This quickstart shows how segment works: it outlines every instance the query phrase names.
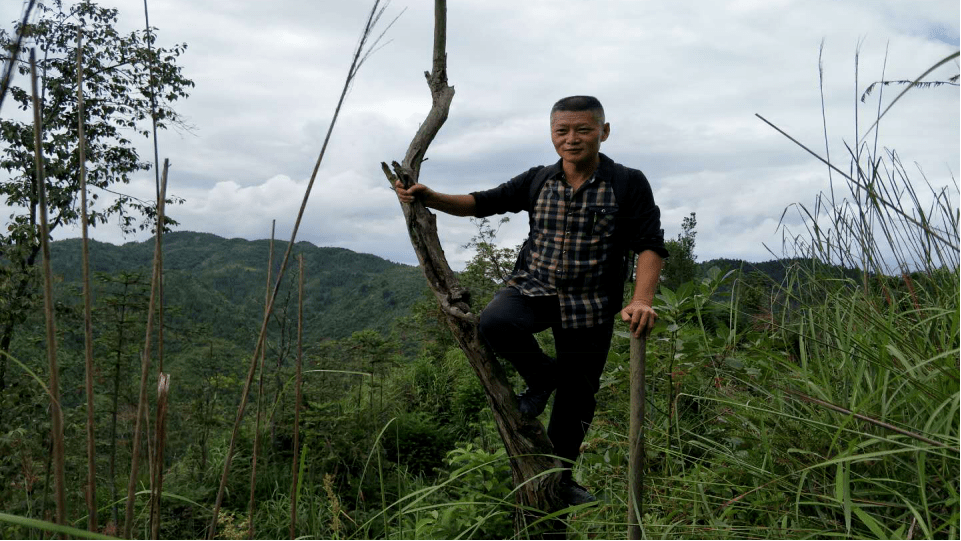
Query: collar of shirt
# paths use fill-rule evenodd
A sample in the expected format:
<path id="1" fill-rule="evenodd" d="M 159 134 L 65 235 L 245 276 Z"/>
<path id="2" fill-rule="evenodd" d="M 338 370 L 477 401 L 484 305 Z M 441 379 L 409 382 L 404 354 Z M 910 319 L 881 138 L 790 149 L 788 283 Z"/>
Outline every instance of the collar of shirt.
<path id="1" fill-rule="evenodd" d="M 599 164 L 593 175 L 593 178 L 599 178 L 607 180 L 611 179 L 614 173 L 615 162 L 604 154 L 599 152 Z M 547 179 L 554 179 L 559 175 L 563 175 L 562 159 L 551 165 L 547 166 L 548 173 Z"/>
<path id="2" fill-rule="evenodd" d="M 567 183 L 565 173 L 561 170 L 551 175 L 548 179 L 548 183 L 552 192 L 555 197 L 560 197 L 564 196 L 559 191 L 562 187 L 573 188 Z M 573 196 L 587 188 L 596 184 L 597 180 L 596 172 L 576 190 L 571 191 L 571 195 Z"/>

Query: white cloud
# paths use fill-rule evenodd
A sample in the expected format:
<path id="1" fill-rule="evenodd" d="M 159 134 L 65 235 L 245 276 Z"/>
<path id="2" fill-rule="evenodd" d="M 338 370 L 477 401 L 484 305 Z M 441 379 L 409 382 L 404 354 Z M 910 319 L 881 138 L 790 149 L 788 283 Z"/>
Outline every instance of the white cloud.
<path id="1" fill-rule="evenodd" d="M 877 114 L 878 89 L 864 105 L 856 101 L 867 85 L 882 78 L 911 80 L 957 48 L 959 8 L 957 1 L 743 0 L 722 2 L 552 1 L 475 0 L 448 5 L 448 53 L 450 82 L 457 89 L 449 118 L 428 153 L 421 180 L 439 190 L 459 193 L 490 187 L 535 165 L 556 160 L 547 135 L 547 112 L 556 98 L 575 93 L 594 93 L 605 103 L 613 134 L 602 150 L 616 159 L 646 172 L 654 188 L 669 238 L 678 235 L 682 218 L 696 211 L 700 259 L 724 256 L 761 260 L 771 257 L 762 243 L 779 247 L 778 222 L 786 205 L 810 202 L 829 185 L 825 166 L 753 116 L 761 114 L 818 153 L 825 152 L 818 75 L 818 49 L 823 39 L 824 96 L 831 157 L 847 170 L 845 142 L 853 147 Z M 187 228 L 232 237 L 265 238 L 275 217 L 280 231 L 289 232 L 346 74 L 349 56 L 369 7 L 368 2 L 284 2 L 159 0 L 151 3 L 151 22 L 161 30 L 160 43 L 188 42 L 182 65 L 197 84 L 190 99 L 177 106 L 196 128 L 195 134 L 160 136 L 161 153 L 172 160 L 171 191 L 188 201 L 170 211 Z M 399 208 L 379 169 L 380 161 L 400 160 L 431 102 L 422 72 L 430 66 L 432 12 L 430 2 L 415 2 L 386 35 L 392 42 L 371 57 L 354 82 L 318 177 L 299 238 L 316 244 L 341 246 L 414 263 Z M 917 160 L 934 186 L 947 185 L 959 169 L 959 100 L 956 86 L 910 91 L 881 122 L 881 146 L 896 149 L 908 164 Z M 467 220 L 441 216 L 438 222 L 445 248 L 455 268 L 470 257 L 462 247 L 476 230 Z M 526 236 L 526 218 L 518 215 L 500 231 L 504 244 L 515 245 Z M 142 26 L 142 2 L 118 1 L 126 28 Z M 147 173 L 129 189 L 152 194 L 152 173 Z M 931 76 L 943 80 L 958 72 L 958 63 L 949 63 Z M 7 5 L 0 7 L 0 21 L 12 20 L 17 14 Z M 888 86 L 881 95 L 886 105 L 902 87 Z M 119 235 L 101 226 L 96 234 L 119 241 Z M 385 21 L 399 13 L 401 6 L 390 6 Z M 854 55 L 860 50 L 856 84 Z"/>

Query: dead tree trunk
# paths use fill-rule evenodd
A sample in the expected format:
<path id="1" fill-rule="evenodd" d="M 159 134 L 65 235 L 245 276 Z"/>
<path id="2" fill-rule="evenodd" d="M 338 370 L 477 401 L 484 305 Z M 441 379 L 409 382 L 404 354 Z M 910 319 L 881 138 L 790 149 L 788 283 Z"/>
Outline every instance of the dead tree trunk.
<path id="1" fill-rule="evenodd" d="M 412 243 L 430 287 L 436 297 L 456 340 L 482 383 L 499 432 L 511 461 L 513 481 L 519 487 L 517 501 L 523 511 L 516 514 L 515 525 L 520 535 L 529 536 L 556 528 L 556 524 L 527 530 L 527 520 L 541 512 L 563 507 L 556 492 L 559 476 L 555 473 L 545 475 L 546 470 L 561 467 L 560 461 L 549 456 L 553 454 L 553 447 L 541 422 L 522 419 L 514 392 L 502 368 L 494 355 L 481 340 L 478 330 L 478 318 L 469 304 L 469 292 L 463 289 L 448 264 L 437 235 L 436 218 L 420 201 L 409 204 L 401 204 Z M 392 161 L 392 167 L 382 162 L 382 167 L 392 187 L 399 178 L 406 187 L 416 183 L 427 148 L 447 118 L 454 91 L 447 83 L 446 62 L 446 0 L 435 0 L 435 21 L 432 71 L 425 74 L 433 99 L 432 108 L 413 139 L 402 164 Z"/>

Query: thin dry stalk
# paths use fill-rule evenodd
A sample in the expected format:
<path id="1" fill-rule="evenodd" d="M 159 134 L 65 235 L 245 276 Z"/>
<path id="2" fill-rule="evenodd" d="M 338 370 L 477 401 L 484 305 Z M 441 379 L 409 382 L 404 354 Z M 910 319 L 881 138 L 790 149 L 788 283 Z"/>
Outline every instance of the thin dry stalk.
<path id="1" fill-rule="evenodd" d="M 248 539 L 254 539 L 254 522 L 256 478 L 263 410 L 264 379 L 266 348 L 262 348 L 261 354 L 257 404 L 257 415 L 255 428 L 250 481 L 250 494 L 248 510 Z M 271 279 L 276 220 L 272 220 L 271 236 L 269 246 L 265 293 L 265 310 L 264 317 L 269 320 L 270 314 L 270 307 Z"/>
<path id="2" fill-rule="evenodd" d="M 960 450 L 949 445 L 926 437 L 865 415 L 854 412 L 848 409 L 823 400 L 818 399 L 788 388 L 778 387 L 783 391 L 796 397 L 802 401 L 812 403 L 831 410 L 845 415 L 849 415 L 855 418 L 885 429 L 917 440 L 935 446 L 957 452 Z"/>
<path id="3" fill-rule="evenodd" d="M 291 497 L 290 539 L 295 539 L 296 535 L 298 483 L 299 465 L 299 417 L 302 399 L 302 367 L 303 345 L 303 314 L 304 292 L 304 260 L 301 253 L 298 257 L 299 268 L 298 307 L 297 348 L 296 367 L 295 400 L 293 435 L 293 447 Z"/>
<path id="4" fill-rule="evenodd" d="M 153 42 L 149 22 L 149 14 L 147 0 L 144 0 L 145 27 L 147 48 L 148 48 L 148 66 L 151 112 L 152 128 L 155 172 L 156 192 L 157 197 L 160 198 L 161 182 L 159 168 L 159 155 L 157 131 L 156 96 L 156 88 L 154 70 L 154 58 L 152 46 Z"/>
<path id="5" fill-rule="evenodd" d="M 148 50 L 148 67 L 151 109 L 152 133 L 156 190 L 156 195 L 159 200 L 161 193 L 161 187 L 159 155 L 157 128 L 156 81 L 154 73 L 154 58 L 152 46 L 153 42 L 149 22 L 149 13 L 147 0 L 144 0 L 144 5 L 146 41 Z M 159 311 L 158 316 L 158 374 L 162 374 L 164 357 L 164 294 L 163 275 L 161 271 L 158 294 Z M 163 269 L 163 253 L 161 249 L 160 254 L 160 268 Z M 167 164 L 165 159 L 164 174 L 166 175 Z"/>
<path id="6" fill-rule="evenodd" d="M 46 324 L 46 336 L 49 367 L 49 392 L 51 399 L 53 464 L 56 499 L 56 523 L 66 526 L 65 469 L 63 419 L 59 394 L 59 376 L 57 360 L 56 334 L 53 303 L 52 276 L 50 257 L 45 178 L 43 165 L 40 104 L 38 94 L 36 70 L 35 51 L 31 48 L 30 55 L 32 93 L 34 116 L 35 168 L 37 194 L 40 212 L 40 237 L 42 249 L 42 261 L 44 281 L 44 309 Z"/>
<path id="7" fill-rule="evenodd" d="M 18 29 L 17 38 L 13 48 L 5 63 L 2 79 L 0 83 L 0 108 L 1 108 L 10 83 L 16 70 L 14 69 L 18 60 L 23 39 L 31 13 L 36 3 L 36 0 L 29 0 L 22 17 L 21 23 Z"/>
<path id="8" fill-rule="evenodd" d="M 169 162 L 165 160 L 163 178 L 161 184 L 161 192 L 157 202 L 157 225 L 155 249 L 153 265 L 151 293 L 148 307 L 144 349 L 142 355 L 142 367 L 139 399 L 133 439 L 131 467 L 128 485 L 123 537 L 130 539 L 133 523 L 136 484 L 137 484 L 140 456 L 141 423 L 148 414 L 147 409 L 147 383 L 149 375 L 151 344 L 153 332 L 153 321 L 157 298 L 158 286 L 162 272 L 161 264 L 162 237 L 164 218 L 165 197 L 167 181 L 167 171 Z"/>
<path id="9" fill-rule="evenodd" d="M 943 232 L 937 230 L 926 226 L 915 218 L 905 213 L 899 208 L 888 201 L 879 198 L 878 203 L 883 206 L 891 210 L 904 221 L 918 227 L 933 238 L 939 240 L 954 250 L 958 250 L 958 244 L 942 236 Z M 797 145 L 838 173 L 862 190 L 868 190 L 867 186 L 839 169 L 825 159 L 760 115 L 754 115 Z"/>
<path id="10" fill-rule="evenodd" d="M 79 179 L 81 195 L 82 263 L 84 298 L 85 373 L 85 387 L 87 402 L 87 446 L 88 468 L 86 495 L 88 518 L 88 530 L 94 532 L 98 530 L 96 493 L 95 439 L 93 377 L 92 292 L 90 274 L 86 179 L 85 154 L 84 110 L 82 68 L 82 29 L 78 29 L 77 48 L 77 76 Z"/>
<path id="11" fill-rule="evenodd" d="M 166 424 L 167 408 L 170 380 L 169 374 L 160 373 L 158 383 L 158 389 L 156 423 L 156 456 L 154 462 L 154 470 L 153 474 L 154 480 L 151 501 L 150 521 L 151 525 L 151 539 L 159 539 L 160 513 L 160 502 L 162 493 L 164 448 L 166 439 Z"/>
<path id="12" fill-rule="evenodd" d="M 379 38 L 368 48 L 368 40 L 383 11 L 379 8 L 380 0 L 375 0 L 356 50 L 337 105 L 307 187 L 292 231 L 291 238 L 286 250 L 277 276 L 269 305 L 268 313 L 271 311 L 283 278 L 310 195 L 336 122 L 350 86 L 360 67 L 369 56 L 370 49 L 377 45 Z M 264 347 L 268 319 L 266 317 L 262 323 L 258 339 L 248 372 L 224 463 L 224 467 L 207 535 L 209 540 L 215 537 L 217 523 L 241 421 L 244 414 L 257 365 L 257 361 Z"/>
<path id="13" fill-rule="evenodd" d="M 819 79 L 819 86 L 821 105 L 823 131 L 825 139 L 825 151 L 827 159 L 830 163 L 830 151 L 826 119 L 823 80 L 823 64 L 822 60 L 824 44 L 823 37 L 819 49 L 818 67 Z M 828 167 L 829 183 L 832 204 L 835 201 L 832 170 Z"/>

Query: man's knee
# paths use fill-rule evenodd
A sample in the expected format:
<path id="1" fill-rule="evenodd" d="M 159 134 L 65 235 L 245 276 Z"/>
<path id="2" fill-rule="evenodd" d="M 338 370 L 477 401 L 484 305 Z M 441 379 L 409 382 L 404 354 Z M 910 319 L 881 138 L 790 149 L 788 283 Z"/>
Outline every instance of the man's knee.
<path id="1" fill-rule="evenodd" d="M 496 309 L 492 310 L 490 305 L 486 309 L 481 312 L 478 327 L 481 338 L 493 346 L 492 342 L 496 341 L 497 336 L 504 323 L 503 319 Z"/>
<path id="2" fill-rule="evenodd" d="M 481 313 L 478 325 L 481 337 L 489 342 L 495 339 L 505 325 L 509 324 L 508 319 L 510 315 L 510 309 L 506 304 L 503 297 L 508 294 L 506 290 L 499 291 Z"/>

